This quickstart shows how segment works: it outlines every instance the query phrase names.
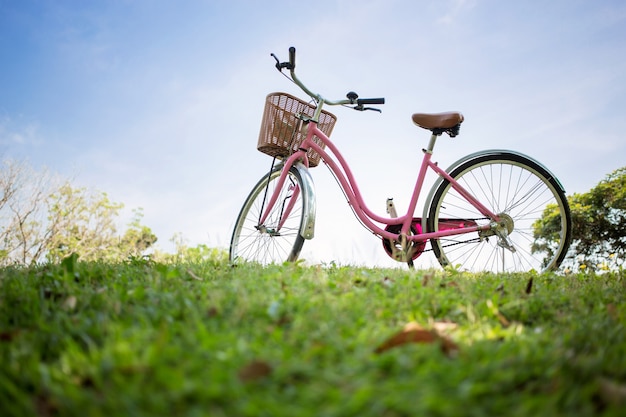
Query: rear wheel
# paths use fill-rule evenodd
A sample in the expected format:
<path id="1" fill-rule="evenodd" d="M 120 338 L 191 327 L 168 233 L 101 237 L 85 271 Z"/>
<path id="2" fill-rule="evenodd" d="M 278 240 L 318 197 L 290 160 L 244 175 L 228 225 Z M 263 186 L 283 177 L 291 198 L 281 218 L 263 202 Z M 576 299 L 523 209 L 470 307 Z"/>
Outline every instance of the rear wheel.
<path id="1" fill-rule="evenodd" d="M 534 161 L 518 154 L 503 152 L 495 154 L 487 154 L 468 161 L 453 170 L 450 174 L 458 183 L 500 218 L 499 226 L 485 232 L 455 235 L 431 240 L 433 250 L 441 265 L 457 267 L 468 271 L 513 272 L 542 271 L 556 269 L 566 256 L 571 240 L 571 219 L 569 207 L 565 194 L 555 177 L 543 167 Z M 452 187 L 449 181 L 444 180 L 435 193 L 429 211 L 427 226 L 429 232 L 444 230 L 451 221 L 458 222 L 468 221 L 480 225 L 489 225 L 492 221 L 484 216 Z M 535 243 L 534 224 L 541 219 L 546 209 L 557 212 L 554 218 L 556 240 L 553 247 L 548 250 L 540 249 Z"/>
<path id="2" fill-rule="evenodd" d="M 258 224 L 269 200 L 278 186 L 281 169 L 275 169 L 262 178 L 251 191 L 243 206 L 237 219 L 231 240 L 230 249 L 230 261 L 234 263 L 245 262 L 255 262 L 263 265 L 288 261 L 295 261 L 298 257 L 304 243 L 304 239 L 300 232 L 303 226 L 303 212 L 305 205 L 306 193 L 302 192 L 302 180 L 299 172 L 292 166 L 279 192 L 278 198 L 267 218 L 263 224 Z"/>

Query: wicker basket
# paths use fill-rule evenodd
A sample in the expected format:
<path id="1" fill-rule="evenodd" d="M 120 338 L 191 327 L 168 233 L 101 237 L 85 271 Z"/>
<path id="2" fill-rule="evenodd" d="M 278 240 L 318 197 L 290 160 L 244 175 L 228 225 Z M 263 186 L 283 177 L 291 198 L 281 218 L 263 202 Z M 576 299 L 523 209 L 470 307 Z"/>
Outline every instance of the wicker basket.
<path id="1" fill-rule="evenodd" d="M 258 142 L 257 149 L 262 152 L 271 156 L 281 158 L 287 157 L 297 150 L 305 137 L 303 130 L 303 121 L 297 117 L 298 113 L 312 117 L 315 110 L 314 106 L 286 93 L 272 93 L 267 96 Z M 329 137 L 337 118 L 334 115 L 322 110 L 317 127 Z M 313 167 L 319 164 L 320 156 L 316 151 L 308 150 L 309 167 Z M 314 141 L 322 147 L 326 146 L 315 136 Z"/>

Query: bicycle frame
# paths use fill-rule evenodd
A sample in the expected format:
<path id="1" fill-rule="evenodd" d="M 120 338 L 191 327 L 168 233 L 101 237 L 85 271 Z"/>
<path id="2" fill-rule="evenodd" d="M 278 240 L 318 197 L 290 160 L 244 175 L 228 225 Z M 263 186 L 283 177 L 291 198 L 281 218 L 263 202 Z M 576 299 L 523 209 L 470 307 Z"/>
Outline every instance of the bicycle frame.
<path id="1" fill-rule="evenodd" d="M 348 163 L 334 144 L 318 127 L 316 121 L 308 121 L 307 135 L 297 151 L 284 160 L 281 174 L 278 183 L 277 190 L 281 189 L 292 166 L 301 160 L 306 167 L 309 167 L 307 153 L 310 148 L 321 155 L 321 159 L 331 170 L 337 179 L 356 215 L 369 230 L 380 237 L 396 241 L 402 237 L 411 242 L 422 242 L 447 236 L 491 230 L 500 220 L 497 214 L 493 213 L 481 203 L 444 170 L 431 160 L 433 150 L 437 137 L 433 134 L 427 149 L 423 149 L 424 155 L 406 214 L 398 217 L 382 217 L 371 211 L 364 201 Z M 418 199 L 421 193 L 426 174 L 429 169 L 450 183 L 453 188 L 482 214 L 491 220 L 488 224 L 454 228 L 411 235 L 410 232 Z M 264 223 L 268 214 L 276 203 L 278 193 L 274 192 L 270 199 L 260 220 L 260 224 Z M 402 225 L 400 234 L 389 232 L 375 223 L 380 223 L 384 225 Z M 315 135 L 333 154 L 334 158 L 312 139 Z M 293 205 L 294 197 L 283 213 L 283 217 L 287 217 Z M 294 188 L 294 193 L 301 191 Z"/>

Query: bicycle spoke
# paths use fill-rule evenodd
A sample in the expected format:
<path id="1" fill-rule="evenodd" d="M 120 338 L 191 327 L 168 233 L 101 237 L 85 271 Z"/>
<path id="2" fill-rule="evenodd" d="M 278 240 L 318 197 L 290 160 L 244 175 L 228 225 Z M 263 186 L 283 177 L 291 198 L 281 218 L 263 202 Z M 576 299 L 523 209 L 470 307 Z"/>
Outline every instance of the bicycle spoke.
<path id="1" fill-rule="evenodd" d="M 231 242 L 230 258 L 232 262 L 250 261 L 262 264 L 279 263 L 289 260 L 294 260 L 300 252 L 304 240 L 300 233 L 302 225 L 304 198 L 303 194 L 295 191 L 299 189 L 301 180 L 295 169 L 289 173 L 287 179 L 278 193 L 278 197 L 272 209 L 267 215 L 263 224 L 258 224 L 270 198 L 276 190 L 279 175 L 281 171 L 277 169 L 260 181 L 250 194 L 238 218 Z"/>
<path id="2" fill-rule="evenodd" d="M 534 237 L 533 225 L 543 214 L 548 205 L 558 206 L 562 214 L 562 236 L 568 236 L 569 231 L 567 222 L 569 214 L 565 198 L 552 181 L 552 176 L 548 174 L 541 174 L 541 168 L 532 162 L 518 155 L 508 154 L 503 158 L 499 155 L 489 155 L 477 161 L 469 161 L 455 171 L 453 176 L 463 188 L 507 222 L 505 226 L 494 225 L 493 227 L 511 227 L 510 233 L 504 235 L 498 234 L 494 231 L 484 233 L 478 243 L 474 242 L 478 234 L 448 236 L 432 242 L 432 248 L 442 265 L 460 265 L 465 269 L 473 271 L 515 272 L 532 270 L 541 270 L 546 266 L 555 267 L 563 259 L 568 243 L 564 238 L 559 251 L 554 252 L 558 259 L 544 259 L 544 254 L 533 253 Z M 488 219 L 481 220 L 482 214 L 445 180 L 434 196 L 429 213 L 428 224 L 429 231 L 439 231 L 439 219 L 475 219 L 475 223 L 485 225 Z M 515 250 L 508 249 L 510 243 Z M 508 235 L 507 241 L 501 240 Z"/>

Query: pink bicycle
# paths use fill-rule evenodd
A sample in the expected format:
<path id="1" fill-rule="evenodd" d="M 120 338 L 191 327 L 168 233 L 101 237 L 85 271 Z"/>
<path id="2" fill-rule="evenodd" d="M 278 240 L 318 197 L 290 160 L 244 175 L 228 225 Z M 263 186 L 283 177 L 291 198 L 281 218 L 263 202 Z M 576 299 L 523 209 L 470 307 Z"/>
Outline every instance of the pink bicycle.
<path id="1" fill-rule="evenodd" d="M 387 216 L 377 215 L 366 206 L 347 162 L 329 137 L 337 117 L 322 109 L 324 105 L 340 105 L 360 110 L 378 110 L 367 106 L 384 103 L 384 98 L 362 99 L 354 92 L 347 93 L 347 99 L 331 101 L 309 90 L 295 75 L 295 47 L 289 50 L 289 62 L 282 62 L 273 54 L 277 70 L 289 69 L 289 78 L 313 99 L 308 103 L 285 93 L 274 93 L 267 96 L 258 145 L 259 150 L 274 157 L 270 171 L 255 185 L 245 202 L 236 221 L 230 245 L 230 262 L 280 263 L 297 260 L 305 240 L 314 237 L 316 204 L 314 184 L 309 169 L 323 162 L 336 178 L 358 220 L 382 241 L 382 246 L 389 256 L 412 267 L 413 261 L 425 251 L 427 242 L 442 266 L 460 267 L 472 271 L 513 272 L 556 270 L 565 257 L 571 241 L 571 216 L 564 190 L 557 178 L 543 165 L 531 158 L 517 152 L 504 150 L 487 150 L 468 155 L 444 170 L 431 160 L 436 141 L 444 133 L 456 137 L 464 117 L 458 112 L 432 114 L 418 113 L 412 116 L 413 123 L 431 132 L 429 144 L 423 151 L 423 159 L 406 213 L 398 216 L 392 200 L 387 200 Z M 533 230 L 545 213 L 551 213 L 553 245 L 537 244 L 538 237 Z M 428 170 L 439 176 L 429 194 L 421 217 L 414 217 L 417 203 Z"/>

